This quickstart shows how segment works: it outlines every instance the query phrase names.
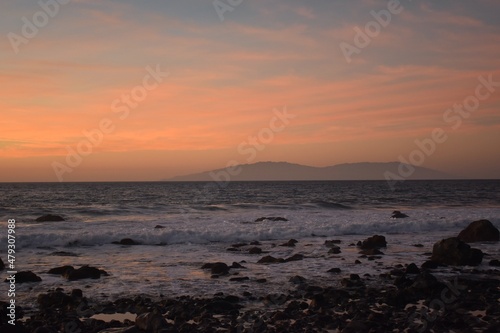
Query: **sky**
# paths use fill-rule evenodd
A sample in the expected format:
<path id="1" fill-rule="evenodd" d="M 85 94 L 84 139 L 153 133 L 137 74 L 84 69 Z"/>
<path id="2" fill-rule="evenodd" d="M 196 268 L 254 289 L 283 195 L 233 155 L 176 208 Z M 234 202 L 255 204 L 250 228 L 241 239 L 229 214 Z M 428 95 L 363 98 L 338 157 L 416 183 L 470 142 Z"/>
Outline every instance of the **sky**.
<path id="1" fill-rule="evenodd" d="M 266 161 L 284 161 L 314 166 L 325 166 L 343 163 L 399 161 L 441 170 L 464 178 L 500 178 L 500 19 L 500 3 L 496 0 L 461 1 L 395 0 L 342 1 L 338 0 L 191 0 L 173 1 L 151 0 L 15 0 L 0 4 L 0 181 L 151 181 L 238 164 Z"/>

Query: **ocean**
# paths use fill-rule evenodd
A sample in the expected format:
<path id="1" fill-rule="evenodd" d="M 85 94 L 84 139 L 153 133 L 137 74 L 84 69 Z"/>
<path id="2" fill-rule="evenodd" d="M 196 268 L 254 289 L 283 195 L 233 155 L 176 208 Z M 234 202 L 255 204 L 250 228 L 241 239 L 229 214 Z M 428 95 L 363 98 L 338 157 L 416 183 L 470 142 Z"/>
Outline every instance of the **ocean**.
<path id="1" fill-rule="evenodd" d="M 7 219 L 16 219 L 16 270 L 31 270 L 42 278 L 42 282 L 17 285 L 17 300 L 28 308 L 35 307 L 38 293 L 59 287 L 68 290 L 81 287 L 88 298 L 111 299 L 133 295 L 145 295 L 155 298 L 187 295 L 210 296 L 217 292 L 240 294 L 245 291 L 259 296 L 292 288 L 289 278 L 298 275 L 321 284 L 336 284 L 341 277 L 352 273 L 378 275 L 394 265 L 413 262 L 420 266 L 427 258 L 433 244 L 443 238 L 454 236 L 471 222 L 480 219 L 488 219 L 498 228 L 500 224 L 500 180 L 448 180 L 444 181 L 407 181 L 400 183 L 394 191 L 383 181 L 240 182 L 220 183 L 186 182 L 48 183 L 0 183 L 0 257 L 7 263 Z M 64 265 L 90 265 L 106 270 L 110 275 L 97 280 L 67 281 L 61 277 L 47 274 L 48 269 Z M 388 246 L 382 259 L 355 264 L 360 255 L 354 243 L 376 234 L 385 235 Z M 227 277 L 214 278 L 200 266 L 208 262 L 241 263 L 245 268 L 231 271 L 248 280 L 236 282 Z M 265 265 L 256 263 L 264 254 L 285 259 L 295 254 L 303 254 L 303 260 L 279 264 Z M 62 215 L 66 222 L 35 222 L 35 218 L 48 213 Z M 341 254 L 329 254 L 324 242 L 333 239 L 340 240 Z M 500 256 L 498 244 L 477 244 L 494 259 Z M 259 255 L 247 253 L 252 241 L 258 241 L 264 253 Z M 111 244 L 124 238 L 131 238 L 142 245 L 130 246 Z M 402 219 L 390 219 L 393 210 L 401 211 L 410 217 Z M 295 247 L 279 246 L 292 238 L 298 241 Z M 261 217 L 283 217 L 286 221 L 256 220 Z M 327 272 L 332 267 L 339 267 L 343 273 L 338 276 Z M 6 283 L 0 292 L 0 300 L 6 301 L 6 287 Z M 444 267 L 435 274 L 451 274 Z M 235 243 L 249 244 L 234 248 Z"/>

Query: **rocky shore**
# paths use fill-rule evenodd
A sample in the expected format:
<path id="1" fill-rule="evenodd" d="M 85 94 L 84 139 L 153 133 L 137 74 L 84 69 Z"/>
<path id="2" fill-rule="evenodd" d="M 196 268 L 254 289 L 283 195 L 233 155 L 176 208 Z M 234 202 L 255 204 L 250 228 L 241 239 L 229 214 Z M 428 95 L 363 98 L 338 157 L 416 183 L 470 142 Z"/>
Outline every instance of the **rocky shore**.
<path id="1" fill-rule="evenodd" d="M 0 301 L 0 332 L 52 333 L 59 332 L 83 333 L 196 332 L 413 332 L 500 332 L 500 277 L 499 260 L 474 247 L 476 242 L 498 242 L 498 230 L 489 221 L 481 220 L 472 223 L 457 236 L 435 241 L 434 248 L 428 249 L 428 260 L 421 264 L 409 263 L 386 266 L 380 274 L 354 274 L 335 267 L 328 270 L 332 275 L 332 283 L 321 284 L 298 275 L 290 276 L 288 292 L 273 292 L 271 287 L 267 295 L 257 296 L 247 289 L 242 289 L 241 293 L 217 293 L 203 298 L 192 296 L 151 298 L 143 295 L 125 297 L 106 302 L 80 289 L 69 288 L 48 290 L 38 295 L 36 309 L 25 309 L 22 304 L 16 307 L 16 325 L 8 324 L 8 303 Z M 323 245 L 325 252 L 340 257 L 347 248 L 355 248 L 359 256 L 359 263 L 383 259 L 385 250 L 390 244 L 383 235 L 374 235 L 354 244 L 342 244 L 336 240 L 326 240 Z M 284 258 L 271 256 L 259 242 L 235 244 L 230 248 L 258 255 L 255 261 L 263 265 L 293 265 L 307 258 L 300 254 Z M 250 279 L 239 271 L 245 271 L 244 263 L 207 262 L 199 269 L 215 279 L 233 279 L 234 283 L 245 283 Z M 76 279 L 98 279 L 108 273 L 98 268 L 83 266 L 77 269 L 71 266 L 54 267 L 51 273 L 69 281 Z M 26 272 L 18 275 L 28 278 L 27 283 L 40 283 L 37 277 Z M 290 240 L 277 246 L 294 248 L 298 241 Z M 439 269 L 446 266 L 452 274 L 442 275 Z M 481 269 L 475 267 L 483 262 Z M 263 279 L 257 283 L 266 284 Z"/>

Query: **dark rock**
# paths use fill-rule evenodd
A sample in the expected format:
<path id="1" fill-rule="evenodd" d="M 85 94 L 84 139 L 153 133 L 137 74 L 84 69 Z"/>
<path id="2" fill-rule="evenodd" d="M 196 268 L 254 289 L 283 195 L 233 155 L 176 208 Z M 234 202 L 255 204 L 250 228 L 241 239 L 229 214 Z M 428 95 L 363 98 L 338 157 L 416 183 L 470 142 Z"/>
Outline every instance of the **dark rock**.
<path id="1" fill-rule="evenodd" d="M 36 222 L 52 222 L 65 221 L 65 219 L 58 215 L 46 214 L 36 218 Z"/>
<path id="2" fill-rule="evenodd" d="M 285 260 L 281 258 L 276 258 L 269 255 L 264 257 L 263 257 L 257 262 L 260 263 L 268 264 L 273 263 L 281 263 L 285 262 Z"/>
<path id="3" fill-rule="evenodd" d="M 381 255 L 385 254 L 376 248 L 369 248 L 371 249 L 366 249 L 359 252 L 360 254 L 372 256 L 375 255 Z"/>
<path id="4" fill-rule="evenodd" d="M 102 276 L 101 275 L 105 276 L 108 275 L 106 271 L 90 266 L 81 266 L 80 268 L 68 271 L 64 274 L 64 276 L 68 281 L 72 281 L 91 278 L 89 279 L 98 279 Z"/>
<path id="5" fill-rule="evenodd" d="M 476 266 L 480 264 L 484 255 L 481 250 L 472 248 L 466 243 L 455 237 L 452 238 L 444 239 L 434 244 L 431 260 L 441 264 L 461 266 L 466 265 Z"/>
<path id="6" fill-rule="evenodd" d="M 307 281 L 306 280 L 304 277 L 297 275 L 292 277 L 288 280 L 293 284 L 303 284 Z"/>
<path id="7" fill-rule="evenodd" d="M 336 244 L 340 244 L 341 242 L 341 240 L 326 240 L 324 243 L 325 246 L 330 248 L 335 247 L 336 247 Z"/>
<path id="8" fill-rule="evenodd" d="M 22 272 L 17 272 L 15 275 L 15 282 L 16 284 L 21 283 L 35 282 L 39 282 L 43 280 L 42 279 L 34 273 L 31 271 L 20 271 Z M 11 281 L 7 279 L 3 280 L 6 282 L 10 282 Z"/>
<path id="9" fill-rule="evenodd" d="M 500 241 L 500 233 L 498 229 L 488 220 L 479 220 L 471 223 L 463 230 L 459 234 L 457 238 L 467 243 L 489 241 Z"/>
<path id="10" fill-rule="evenodd" d="M 234 278 L 230 278 L 229 281 L 231 281 L 240 282 L 249 280 L 249 277 L 232 277 Z"/>
<path id="11" fill-rule="evenodd" d="M 500 267 L 500 260 L 494 259 L 495 260 L 491 260 L 489 263 L 489 266 L 498 267 Z"/>
<path id="12" fill-rule="evenodd" d="M 355 262 L 353 263 L 357 264 L 361 264 L 361 261 L 359 260 L 355 260 Z"/>
<path id="13" fill-rule="evenodd" d="M 249 245 L 246 243 L 238 243 L 230 245 L 235 248 L 238 248 L 243 247 Z"/>
<path id="14" fill-rule="evenodd" d="M 250 241 L 250 245 L 255 246 L 259 246 L 262 244 L 258 241 L 252 241 L 251 243 Z"/>
<path id="15" fill-rule="evenodd" d="M 53 291 L 46 294 L 44 293 L 39 294 L 37 298 L 37 303 L 41 309 L 51 309 L 55 308 L 59 309 L 68 307 L 73 301 L 72 297 L 58 290 L 57 291 Z"/>
<path id="16" fill-rule="evenodd" d="M 245 267 L 240 264 L 236 262 L 233 262 L 231 266 L 228 268 L 241 269 L 245 269 Z"/>
<path id="17" fill-rule="evenodd" d="M 240 252 L 241 250 L 237 248 L 231 247 L 229 248 L 227 248 L 226 251 L 231 252 Z"/>
<path id="18" fill-rule="evenodd" d="M 166 321 L 160 313 L 154 311 L 152 312 L 142 313 L 136 317 L 135 324 L 138 329 L 148 332 L 154 333 L 161 332 L 162 329 L 168 328 L 168 325 Z"/>
<path id="19" fill-rule="evenodd" d="M 420 269 L 415 265 L 417 264 L 411 263 L 406 268 L 405 274 L 419 274 L 421 273 Z"/>
<path id="20" fill-rule="evenodd" d="M 363 249 L 371 249 L 385 247 L 387 246 L 387 243 L 385 237 L 380 235 L 375 235 L 373 236 L 368 238 L 362 242 L 358 242 L 358 246 L 362 248 Z"/>
<path id="21" fill-rule="evenodd" d="M 51 256 L 57 256 L 74 257 L 78 257 L 79 255 L 75 253 L 63 251 L 58 251 L 50 253 Z"/>
<path id="22" fill-rule="evenodd" d="M 74 267 L 69 265 L 64 265 L 66 266 L 62 266 L 50 269 L 47 273 L 50 274 L 59 275 L 63 276 L 68 273 L 74 270 Z"/>
<path id="23" fill-rule="evenodd" d="M 414 247 L 421 248 L 425 246 L 422 244 L 413 244 Z"/>
<path id="24" fill-rule="evenodd" d="M 208 313 L 215 314 L 219 314 L 232 313 L 230 312 L 237 313 L 238 309 L 242 306 L 227 301 L 221 300 L 212 300 L 202 308 Z"/>
<path id="25" fill-rule="evenodd" d="M 255 222 L 261 222 L 266 220 L 273 221 L 289 221 L 285 218 L 281 217 L 260 217 L 255 220 Z"/>
<path id="26" fill-rule="evenodd" d="M 208 263 L 203 265 L 202 268 L 203 269 L 209 269 L 211 270 L 211 274 L 220 275 L 225 275 L 229 274 L 229 271 L 230 267 L 226 264 L 221 262 L 217 262 L 215 263 Z"/>
<path id="27" fill-rule="evenodd" d="M 261 278 L 254 280 L 258 283 L 266 283 L 267 281 L 268 280 L 264 278 Z"/>
<path id="28" fill-rule="evenodd" d="M 156 229 L 162 229 L 166 227 L 161 225 L 157 225 L 153 228 Z"/>
<path id="29" fill-rule="evenodd" d="M 289 241 L 280 245 L 280 246 L 289 247 L 295 247 L 295 244 L 299 242 L 298 241 L 294 239 L 290 239 Z"/>
<path id="30" fill-rule="evenodd" d="M 330 254 L 340 254 L 341 252 L 340 247 L 336 246 L 333 246 L 333 248 L 332 246 L 328 252 Z"/>
<path id="31" fill-rule="evenodd" d="M 405 218 L 409 216 L 405 214 L 400 212 L 401 211 L 393 211 L 391 218 Z"/>
<path id="32" fill-rule="evenodd" d="M 5 265 L 1 258 L 0 259 L 0 270 L 3 270 L 5 267 Z"/>
<path id="33" fill-rule="evenodd" d="M 341 273 L 341 269 L 339 268 L 332 268 L 330 269 L 326 272 L 338 274 Z"/>
<path id="34" fill-rule="evenodd" d="M 260 254 L 262 253 L 262 249 L 258 247 L 253 247 L 251 248 L 247 251 L 251 254 Z"/>
<path id="35" fill-rule="evenodd" d="M 304 259 L 304 256 L 301 254 L 296 254 L 290 257 L 285 259 L 284 261 L 286 262 L 295 261 L 299 261 Z"/>
<path id="36" fill-rule="evenodd" d="M 124 245 L 141 245 L 141 243 L 139 242 L 137 242 L 130 238 L 125 238 L 118 241 L 111 242 L 113 243 L 111 244 Z"/>
<path id="37" fill-rule="evenodd" d="M 439 263 L 436 262 L 431 260 L 429 260 L 425 262 L 421 265 L 421 268 L 426 269 L 436 269 L 440 266 Z"/>

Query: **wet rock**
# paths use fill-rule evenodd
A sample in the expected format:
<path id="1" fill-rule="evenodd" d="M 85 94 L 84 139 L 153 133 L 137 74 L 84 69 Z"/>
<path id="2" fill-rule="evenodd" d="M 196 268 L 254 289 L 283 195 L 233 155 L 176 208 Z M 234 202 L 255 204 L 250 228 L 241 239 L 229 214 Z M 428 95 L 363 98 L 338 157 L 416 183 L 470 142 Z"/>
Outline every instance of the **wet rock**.
<path id="1" fill-rule="evenodd" d="M 148 332 L 155 333 L 159 333 L 163 329 L 165 329 L 169 327 L 166 321 L 160 313 L 154 311 L 152 312 L 142 313 L 136 317 L 135 324 L 138 329 Z"/>
<path id="2" fill-rule="evenodd" d="M 263 252 L 261 248 L 257 247 L 253 247 L 248 250 L 249 254 L 261 254 Z"/>
<path id="3" fill-rule="evenodd" d="M 5 269 L 5 265 L 1 258 L 0 259 L 0 270 L 1 270 Z"/>
<path id="4" fill-rule="evenodd" d="M 466 243 L 455 237 L 452 238 L 444 239 L 434 244 L 431 260 L 442 264 L 460 266 L 467 265 L 476 266 L 480 264 L 484 255 L 481 250 L 472 248 Z"/>
<path id="5" fill-rule="evenodd" d="M 43 280 L 42 279 L 34 273 L 31 271 L 20 271 L 22 272 L 17 272 L 15 275 L 15 282 L 16 284 L 21 283 L 35 282 L 39 282 Z M 3 280 L 6 282 L 10 282 L 11 281 L 7 279 Z"/>
<path id="6" fill-rule="evenodd" d="M 79 255 L 75 253 L 63 251 L 56 251 L 49 254 L 52 256 L 56 256 L 73 257 L 78 257 Z"/>
<path id="7" fill-rule="evenodd" d="M 229 268 L 240 269 L 244 269 L 247 267 L 245 267 L 240 264 L 236 262 L 233 262 L 231 266 Z"/>
<path id="8" fill-rule="evenodd" d="M 336 244 L 340 244 L 341 242 L 341 240 L 326 240 L 324 243 L 325 246 L 329 248 L 336 247 Z"/>
<path id="9" fill-rule="evenodd" d="M 401 211 L 393 211 L 392 216 L 391 214 L 391 218 L 397 219 L 400 218 L 404 218 L 409 217 L 409 216 L 405 214 L 400 212 Z"/>
<path id="10" fill-rule="evenodd" d="M 417 244 L 413 244 L 414 247 L 420 248 L 424 247 L 424 245 L 419 243 Z"/>
<path id="11" fill-rule="evenodd" d="M 495 260 L 491 260 L 489 263 L 489 266 L 498 267 L 500 267 L 500 260 L 494 259 Z"/>
<path id="12" fill-rule="evenodd" d="M 362 249 L 372 249 L 386 247 L 387 243 L 385 237 L 380 235 L 375 235 L 371 237 L 370 237 L 365 240 L 361 242 L 360 242 L 358 246 Z"/>
<path id="13" fill-rule="evenodd" d="M 471 223 L 463 230 L 459 234 L 457 238 L 467 243 L 489 241 L 500 241 L 500 233 L 498 229 L 488 220 L 483 219 Z"/>
<path id="14" fill-rule="evenodd" d="M 284 259 L 280 258 L 276 258 L 272 256 L 268 255 L 268 256 L 263 257 L 256 263 L 265 264 L 280 263 L 284 263 L 285 261 Z"/>
<path id="15" fill-rule="evenodd" d="M 141 243 L 133 240 L 134 239 L 129 238 L 125 238 L 118 241 L 113 241 L 112 244 L 123 245 L 141 245 Z"/>
<path id="16" fill-rule="evenodd" d="M 63 276 L 69 272 L 73 271 L 75 269 L 74 267 L 69 265 L 64 265 L 66 266 L 62 266 L 50 269 L 47 273 L 50 274 L 59 275 Z"/>
<path id="17" fill-rule="evenodd" d="M 73 298 L 59 290 L 58 290 L 47 293 L 42 293 L 38 295 L 37 300 L 38 304 L 41 309 L 58 309 L 65 308 L 73 302 Z"/>
<path id="18" fill-rule="evenodd" d="M 255 220 L 255 222 L 261 222 L 266 220 L 273 221 L 287 221 L 289 220 L 283 217 L 260 217 Z"/>
<path id="19" fill-rule="evenodd" d="M 341 269 L 339 268 L 332 268 L 330 269 L 326 272 L 331 273 L 337 274 L 341 273 Z"/>
<path id="20" fill-rule="evenodd" d="M 298 241 L 294 239 L 290 239 L 289 241 L 280 245 L 280 246 L 287 247 L 295 247 L 295 244 L 299 242 Z"/>
<path id="21" fill-rule="evenodd" d="M 296 254 L 290 257 L 285 259 L 284 261 L 286 262 L 295 261 L 299 261 L 304 259 L 304 256 L 301 254 Z"/>
<path id="22" fill-rule="evenodd" d="M 250 280 L 250 278 L 245 276 L 246 277 L 234 277 L 229 279 L 229 281 L 239 282 L 246 281 Z"/>
<path id="23" fill-rule="evenodd" d="M 363 250 L 359 252 L 360 254 L 372 256 L 377 255 L 383 255 L 385 254 L 376 248 L 371 248 L 369 249 Z"/>
<path id="24" fill-rule="evenodd" d="M 441 265 L 435 261 L 429 260 L 425 262 L 421 265 L 422 270 L 423 269 L 436 269 Z"/>
<path id="25" fill-rule="evenodd" d="M 202 266 L 202 269 L 209 269 L 211 270 L 211 274 L 218 275 L 225 275 L 229 274 L 229 271 L 230 267 L 226 264 L 221 262 L 218 262 L 214 263 L 207 263 Z"/>
<path id="26" fill-rule="evenodd" d="M 161 225 L 157 225 L 153 228 L 156 229 L 162 229 L 166 227 Z"/>
<path id="27" fill-rule="evenodd" d="M 332 246 L 328 252 L 330 254 L 340 254 L 341 252 L 341 251 L 340 247 L 336 246 L 333 246 L 333 248 Z"/>
<path id="28" fill-rule="evenodd" d="M 86 265 L 74 270 L 68 270 L 64 275 L 64 276 L 68 281 L 72 281 L 84 279 L 98 279 L 102 276 L 100 275 L 106 276 L 109 274 L 105 271 L 91 266 Z"/>
<path id="29" fill-rule="evenodd" d="M 54 222 L 65 221 L 65 219 L 58 215 L 46 214 L 36 218 L 35 222 Z"/>
<path id="30" fill-rule="evenodd" d="M 415 265 L 417 264 L 411 263 L 406 268 L 405 273 L 408 274 L 419 274 L 421 273 L 420 269 Z"/>

